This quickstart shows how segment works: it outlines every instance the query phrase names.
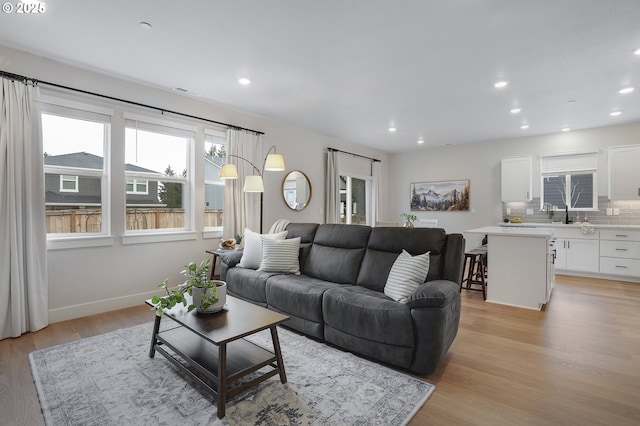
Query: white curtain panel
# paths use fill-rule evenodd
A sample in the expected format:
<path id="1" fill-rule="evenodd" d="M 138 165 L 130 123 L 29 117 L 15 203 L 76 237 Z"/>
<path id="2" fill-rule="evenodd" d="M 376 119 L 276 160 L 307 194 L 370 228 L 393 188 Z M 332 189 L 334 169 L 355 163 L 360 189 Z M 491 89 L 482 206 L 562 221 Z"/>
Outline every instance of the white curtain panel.
<path id="1" fill-rule="evenodd" d="M 43 157 L 40 116 L 34 101 L 38 95 L 38 89 L 22 82 L 1 78 L 0 105 L 0 339 L 19 336 L 28 331 L 36 331 L 48 325 L 48 297 L 44 181 Z"/>
<path id="2" fill-rule="evenodd" d="M 232 238 L 237 234 L 243 235 L 245 227 L 256 232 L 260 231 L 261 203 L 261 193 L 247 193 L 243 192 L 245 176 L 258 174 L 247 161 L 228 156 L 227 161 L 237 165 L 239 179 L 228 179 L 225 183 L 225 189 L 223 223 L 223 230 L 224 238 Z M 227 154 L 236 155 L 244 158 L 254 164 L 260 169 L 262 165 L 261 155 L 262 151 L 262 135 L 241 130 L 232 129 L 228 131 L 228 139 Z"/>
<path id="3" fill-rule="evenodd" d="M 327 155 L 326 180 L 325 189 L 326 196 L 325 201 L 325 223 L 329 224 L 340 223 L 339 212 L 340 201 L 339 182 L 339 167 L 338 162 L 339 156 L 339 152 L 335 151 L 329 151 Z"/>

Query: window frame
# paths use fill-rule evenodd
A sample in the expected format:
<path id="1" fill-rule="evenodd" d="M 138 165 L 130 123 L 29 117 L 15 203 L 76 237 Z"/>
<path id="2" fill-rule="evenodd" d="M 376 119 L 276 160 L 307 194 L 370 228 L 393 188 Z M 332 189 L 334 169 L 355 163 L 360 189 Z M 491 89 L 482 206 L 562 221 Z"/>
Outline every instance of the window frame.
<path id="1" fill-rule="evenodd" d="M 149 181 L 145 179 L 138 179 L 134 178 L 132 179 L 125 179 L 125 184 L 126 186 L 130 184 L 132 185 L 133 189 L 134 190 L 130 191 L 129 190 L 125 188 L 126 195 L 127 194 L 133 194 L 148 195 L 149 193 Z M 140 185 L 144 183 L 145 189 L 144 191 L 138 191 L 137 189 L 139 184 Z"/>
<path id="2" fill-rule="evenodd" d="M 195 190 L 194 179 L 195 171 L 193 155 L 198 129 L 194 125 L 172 120 L 160 119 L 145 115 L 125 112 L 123 130 L 125 135 L 123 148 L 126 152 L 127 147 L 126 134 L 127 129 L 134 128 L 130 126 L 135 122 L 135 130 L 141 130 L 185 138 L 186 142 L 185 158 L 186 176 L 170 176 L 138 171 L 124 171 L 124 191 L 126 195 L 126 180 L 135 179 L 151 181 L 158 181 L 158 189 L 162 183 L 178 183 L 183 185 L 182 198 L 182 203 L 184 211 L 184 227 L 178 228 L 159 228 L 138 230 L 127 229 L 127 204 L 124 205 L 124 218 L 123 243 L 128 244 L 136 241 L 136 236 L 143 236 L 140 243 L 148 241 L 144 236 L 159 236 L 170 234 L 183 233 L 191 235 L 195 232 L 194 207 Z"/>
<path id="3" fill-rule="evenodd" d="M 79 180 L 79 176 L 77 175 L 70 175 L 60 174 L 60 182 L 59 191 L 62 192 L 71 192 L 75 193 L 79 192 L 78 185 Z M 64 187 L 64 182 L 72 182 L 74 183 L 74 187 L 72 189 L 68 189 Z M 71 178 L 73 179 L 68 179 Z"/>
<path id="4" fill-rule="evenodd" d="M 228 131 L 220 129 L 218 130 L 210 128 L 205 128 L 204 133 L 204 142 L 205 154 L 206 152 L 207 142 L 212 142 L 215 144 L 224 145 L 228 153 Z M 202 158 L 204 167 L 203 172 L 203 185 L 204 195 L 202 216 L 203 218 L 203 223 L 206 223 L 205 216 L 207 207 L 206 203 L 207 185 L 226 186 L 226 181 L 221 179 L 217 181 L 209 180 L 208 181 L 206 173 L 206 166 L 207 156 L 205 155 Z M 203 231 L 205 234 L 216 233 L 222 233 L 223 228 L 222 224 L 219 226 L 209 226 L 203 225 Z M 210 141 L 206 140 L 209 138 L 213 138 L 216 140 Z M 222 210 L 224 215 L 224 199 L 223 202 L 223 206 Z"/>
<path id="5" fill-rule="evenodd" d="M 47 248 L 51 249 L 110 245 L 114 242 L 111 233 L 111 206 L 109 173 L 111 161 L 110 154 L 111 135 L 113 123 L 113 110 L 99 107 L 92 105 L 61 98 L 54 98 L 43 94 L 38 102 L 40 118 L 44 115 L 52 115 L 77 120 L 90 121 L 103 124 L 102 156 L 103 160 L 102 170 L 85 168 L 50 165 L 44 164 L 44 154 L 42 158 L 44 174 L 60 175 L 60 182 L 62 186 L 62 176 L 76 176 L 76 191 L 62 190 L 59 192 L 79 192 L 79 181 L 81 177 L 99 178 L 101 191 L 100 213 L 101 215 L 100 232 L 64 233 L 47 233 Z M 73 241 L 83 241 L 78 243 Z"/>
<path id="6" fill-rule="evenodd" d="M 178 241 L 193 241 L 199 238 L 206 239 L 221 238 L 222 228 L 204 229 L 203 165 L 201 163 L 202 156 L 194 153 L 204 151 L 204 132 L 209 131 L 227 135 L 228 128 L 197 119 L 164 116 L 156 118 L 153 111 L 132 107 L 111 101 L 71 94 L 42 88 L 40 97 L 37 101 L 41 114 L 51 114 L 66 117 L 91 120 L 95 116 L 103 117 L 107 120 L 92 120 L 106 122 L 103 150 L 103 170 L 75 170 L 60 166 L 47 166 L 46 173 L 66 174 L 79 176 L 78 188 L 81 192 L 82 176 L 100 177 L 102 181 L 102 220 L 100 233 L 47 233 L 47 250 L 52 250 L 112 246 L 116 243 L 116 238 L 123 245 Z M 137 119 L 162 126 L 183 129 L 192 132 L 195 137 L 187 145 L 187 163 L 190 175 L 186 178 L 162 176 L 161 182 L 185 182 L 189 196 L 190 215 L 185 218 L 185 223 L 189 223 L 190 231 L 179 228 L 166 228 L 125 234 L 126 216 L 125 139 L 126 119 Z"/>
<path id="7" fill-rule="evenodd" d="M 540 209 L 544 210 L 545 202 L 545 179 L 551 177 L 563 177 L 565 181 L 564 196 L 565 203 L 569 200 L 568 211 L 582 212 L 598 211 L 598 206 L 597 153 L 583 153 L 542 156 L 540 158 Z M 573 204 L 571 177 L 574 175 L 591 175 L 592 194 L 591 207 L 574 207 Z M 558 209 L 564 210 L 564 207 L 558 206 Z"/>

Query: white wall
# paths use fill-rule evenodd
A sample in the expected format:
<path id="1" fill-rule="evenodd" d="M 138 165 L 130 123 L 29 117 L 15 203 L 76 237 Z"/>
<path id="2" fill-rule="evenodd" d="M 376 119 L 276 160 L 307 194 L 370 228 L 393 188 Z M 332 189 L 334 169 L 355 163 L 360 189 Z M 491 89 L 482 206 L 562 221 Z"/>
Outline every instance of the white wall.
<path id="1" fill-rule="evenodd" d="M 284 154 L 288 171 L 301 170 L 310 178 L 313 194 L 309 207 L 300 212 L 292 211 L 284 203 L 281 193 L 282 181 L 286 172 L 265 172 L 264 225 L 267 231 L 272 223 L 283 217 L 296 222 L 324 222 L 324 168 L 327 146 L 383 159 L 383 181 L 386 181 L 386 154 L 344 141 L 299 129 L 289 125 L 235 110 L 225 106 L 212 104 L 162 88 L 151 87 L 63 64 L 55 61 L 0 46 L 0 69 L 50 82 L 181 112 L 264 132 L 264 150 L 275 144 L 279 152 Z M 157 294 L 156 285 L 168 276 L 174 284 L 181 282 L 178 272 L 187 261 L 204 259 L 204 250 L 218 247 L 218 239 L 205 239 L 198 231 L 196 240 L 123 245 L 119 235 L 115 234 L 114 242 L 111 246 L 48 250 L 49 310 L 50 321 L 53 322 L 140 304 L 152 294 Z M 196 230 L 201 232 L 202 222 L 200 218 Z M 202 204 L 204 196 L 195 195 Z"/>
<path id="2" fill-rule="evenodd" d="M 328 146 L 382 160 L 380 220 L 400 221 L 400 213 L 409 211 L 409 183 L 437 180 L 471 179 L 471 207 L 476 213 L 417 213 L 421 217 L 436 217 L 447 232 L 463 232 L 468 229 L 495 223 L 501 219 L 499 158 L 526 155 L 534 156 L 534 196 L 539 196 L 539 181 L 535 177 L 539 172 L 538 155 L 599 150 L 599 194 L 604 195 L 607 189 L 607 146 L 640 144 L 640 123 L 565 133 L 423 150 L 391 155 L 242 112 L 224 106 L 211 104 L 161 88 L 155 88 L 74 67 L 0 46 L 0 69 L 65 85 L 186 113 L 265 132 L 264 146 L 266 150 L 274 143 L 285 156 L 288 170 L 302 170 L 311 180 L 313 195 L 308 208 L 300 212 L 291 211 L 282 200 L 281 187 L 285 172 L 265 172 L 265 200 L 264 223 L 266 227 L 282 217 L 297 222 L 323 222 L 325 153 Z M 179 282 L 178 272 L 185 261 L 204 259 L 204 250 L 217 247 L 218 239 L 204 239 L 199 232 L 196 240 L 142 244 L 122 245 L 118 234 L 112 246 L 48 251 L 50 316 L 51 322 L 138 304 L 155 292 L 156 284 L 169 276 L 174 283 Z M 471 244 L 476 244 L 473 236 L 465 235 Z"/>
<path id="3" fill-rule="evenodd" d="M 391 215 L 396 217 L 403 212 L 409 212 L 410 198 L 409 188 L 411 182 L 470 179 L 471 198 L 470 202 L 471 212 L 417 212 L 418 217 L 439 218 L 438 226 L 444 228 L 449 232 L 463 233 L 465 230 L 498 223 L 502 220 L 502 207 L 500 193 L 500 158 L 530 155 L 533 157 L 533 197 L 540 197 L 539 156 L 544 155 L 583 152 L 598 152 L 598 196 L 607 196 L 608 174 L 608 163 L 607 148 L 611 146 L 640 144 L 640 122 L 585 130 L 471 144 L 416 151 L 393 155 L 389 162 L 389 174 L 395 178 L 388 186 L 397 190 L 389 192 L 389 204 L 395 206 Z M 478 245 L 480 237 L 467 234 L 467 246 L 474 247 Z"/>

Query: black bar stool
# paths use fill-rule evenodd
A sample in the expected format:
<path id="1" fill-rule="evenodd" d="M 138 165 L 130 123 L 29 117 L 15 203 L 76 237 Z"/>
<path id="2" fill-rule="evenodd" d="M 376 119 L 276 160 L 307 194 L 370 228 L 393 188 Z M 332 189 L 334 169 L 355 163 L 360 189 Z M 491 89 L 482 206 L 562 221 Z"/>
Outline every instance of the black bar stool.
<path id="1" fill-rule="evenodd" d="M 463 287 L 469 290 L 482 291 L 483 295 L 483 300 L 486 300 L 487 272 L 487 248 L 484 246 L 465 253 L 465 268 L 467 272 L 466 277 L 461 281 L 460 292 L 462 291 Z M 471 286 L 480 286 L 478 289 Z"/>

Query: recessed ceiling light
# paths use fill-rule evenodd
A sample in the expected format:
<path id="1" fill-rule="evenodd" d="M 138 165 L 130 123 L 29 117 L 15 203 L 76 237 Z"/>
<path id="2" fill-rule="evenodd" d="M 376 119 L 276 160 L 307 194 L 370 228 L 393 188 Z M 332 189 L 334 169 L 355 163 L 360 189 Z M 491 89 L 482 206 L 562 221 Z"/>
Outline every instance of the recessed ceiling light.
<path id="1" fill-rule="evenodd" d="M 421 138 L 416 142 L 419 144 L 424 144 L 424 140 Z"/>
<path id="2" fill-rule="evenodd" d="M 141 29 L 146 30 L 150 30 L 152 29 L 152 25 L 150 23 L 146 22 L 140 22 L 139 25 Z"/>
<path id="3" fill-rule="evenodd" d="M 509 82 L 507 81 L 499 81 L 494 84 L 495 89 L 496 88 L 503 88 L 507 86 Z"/>
<path id="4" fill-rule="evenodd" d="M 622 111 L 618 111 L 620 110 L 616 111 L 613 111 L 608 114 L 613 117 L 618 116 L 622 114 Z"/>
<path id="5" fill-rule="evenodd" d="M 251 82 L 252 81 L 248 78 L 244 77 L 238 79 L 239 84 L 244 85 L 249 85 Z"/>
<path id="6" fill-rule="evenodd" d="M 530 126 L 528 124 L 524 124 L 520 126 L 520 129 L 525 130 L 529 128 Z"/>
<path id="7" fill-rule="evenodd" d="M 565 127 L 560 130 L 563 132 L 567 132 L 571 131 L 571 128 L 567 127 Z"/>
<path id="8" fill-rule="evenodd" d="M 512 108 L 510 111 L 511 114 L 517 114 L 521 112 L 521 108 L 515 107 L 516 108 Z"/>
<path id="9" fill-rule="evenodd" d="M 391 126 L 388 128 L 389 133 L 390 132 L 396 132 L 397 129 L 395 128 L 397 127 Z"/>
<path id="10" fill-rule="evenodd" d="M 635 89 L 634 87 L 630 86 L 629 87 L 625 87 L 619 90 L 618 93 L 623 94 L 627 94 L 632 93 Z"/>

